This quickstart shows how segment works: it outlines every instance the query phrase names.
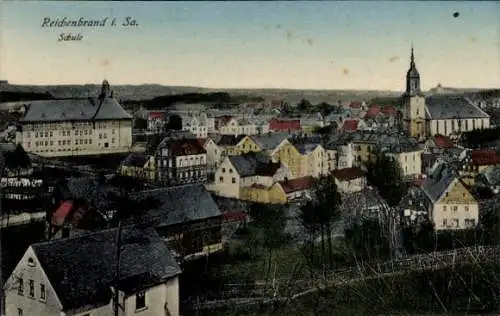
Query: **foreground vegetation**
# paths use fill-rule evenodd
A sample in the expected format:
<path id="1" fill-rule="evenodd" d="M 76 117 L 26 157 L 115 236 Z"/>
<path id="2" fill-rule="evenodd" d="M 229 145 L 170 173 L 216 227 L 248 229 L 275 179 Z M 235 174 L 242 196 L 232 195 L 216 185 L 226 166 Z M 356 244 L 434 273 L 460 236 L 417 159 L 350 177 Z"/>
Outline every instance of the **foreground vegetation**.
<path id="1" fill-rule="evenodd" d="M 422 314 L 491 313 L 499 310 L 500 304 L 498 297 L 500 290 L 500 265 L 457 266 L 435 271 L 430 271 L 423 273 L 412 273 L 405 276 L 366 281 L 362 283 L 317 292 L 303 297 L 284 306 L 272 306 L 258 307 L 252 310 L 241 310 L 237 311 L 228 309 L 200 312 L 196 315 L 232 316 L 241 315 L 287 315 L 291 316 L 308 315 L 384 315 L 391 314 L 400 315 L 422 313 Z"/>

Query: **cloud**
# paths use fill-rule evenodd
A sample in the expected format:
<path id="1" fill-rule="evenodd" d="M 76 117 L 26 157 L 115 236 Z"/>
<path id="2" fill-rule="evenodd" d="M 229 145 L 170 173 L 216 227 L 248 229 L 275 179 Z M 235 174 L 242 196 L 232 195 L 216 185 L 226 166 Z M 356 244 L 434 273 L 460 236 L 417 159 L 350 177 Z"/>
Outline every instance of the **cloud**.
<path id="1" fill-rule="evenodd" d="M 293 34 L 289 31 L 287 31 L 286 34 L 286 38 L 287 40 L 291 40 L 293 38 Z"/>
<path id="2" fill-rule="evenodd" d="M 393 56 L 389 58 L 389 62 L 392 63 L 398 61 L 400 58 L 397 56 Z"/>
<path id="3" fill-rule="evenodd" d="M 309 46 L 313 46 L 314 42 L 313 39 L 309 38 L 307 38 L 306 41 Z"/>
<path id="4" fill-rule="evenodd" d="M 349 75 L 350 72 L 349 69 L 345 68 L 342 69 L 342 74 L 345 75 Z"/>
<path id="5" fill-rule="evenodd" d="M 282 28 L 281 24 L 277 24 L 276 27 L 277 29 L 281 29 Z"/>
<path id="6" fill-rule="evenodd" d="M 100 65 L 101 63 L 101 66 L 105 67 L 110 65 L 110 60 L 108 58 L 104 58 L 106 59 L 101 60 Z"/>

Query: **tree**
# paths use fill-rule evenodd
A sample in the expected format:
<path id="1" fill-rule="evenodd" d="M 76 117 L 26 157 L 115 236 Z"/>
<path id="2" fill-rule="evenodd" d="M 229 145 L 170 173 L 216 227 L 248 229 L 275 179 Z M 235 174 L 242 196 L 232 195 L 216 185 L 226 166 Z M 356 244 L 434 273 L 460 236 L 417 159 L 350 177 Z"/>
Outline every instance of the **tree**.
<path id="1" fill-rule="evenodd" d="M 500 207 L 497 206 L 495 209 L 487 210 L 484 214 L 480 220 L 481 226 L 485 233 L 487 242 L 494 245 L 500 245 Z"/>
<path id="2" fill-rule="evenodd" d="M 120 263 L 122 226 L 122 222 L 127 219 L 140 216 L 147 210 L 156 208 L 160 206 L 160 201 L 152 197 L 135 198 L 130 196 L 130 193 L 138 190 L 136 178 L 120 175 L 116 175 L 108 183 L 118 188 L 118 193 L 112 193 L 110 191 L 108 198 L 110 199 L 112 207 L 116 212 L 114 219 L 114 223 L 117 227 L 115 261 L 115 278 L 114 282 L 115 286 L 114 299 L 114 315 L 118 316 L 119 312 L 119 299 L 118 286 L 120 279 Z M 104 175 L 101 173 L 99 177 L 101 182 L 106 181 Z"/>
<path id="3" fill-rule="evenodd" d="M 182 130 L 182 119 L 179 115 L 175 114 L 173 114 L 169 116 L 168 122 L 166 125 L 166 129 L 169 130 Z"/>
<path id="4" fill-rule="evenodd" d="M 254 229 L 254 233 L 258 234 L 258 239 L 263 247 L 268 250 L 268 256 L 267 275 L 269 276 L 271 268 L 273 252 L 286 242 L 286 237 L 284 231 L 287 221 L 283 205 L 273 204 L 272 205 L 268 204 L 253 203 L 250 208 L 250 217 L 252 221 L 249 226 Z"/>
<path id="5" fill-rule="evenodd" d="M 312 107 L 312 105 L 308 100 L 302 99 L 298 104 L 297 109 L 301 112 L 305 112 L 309 111 Z"/>
<path id="6" fill-rule="evenodd" d="M 398 162 L 394 158 L 382 153 L 376 153 L 374 161 L 367 164 L 368 173 L 367 174 L 367 180 L 377 188 L 382 198 L 384 198 L 390 207 L 398 206 L 402 198 L 407 192 L 408 187 L 407 183 L 403 181 L 403 172 Z"/>
<path id="7" fill-rule="evenodd" d="M 316 107 L 323 117 L 325 117 L 329 115 L 334 111 L 334 107 L 331 105 L 325 102 L 319 103 L 321 104 L 316 105 Z"/>
<path id="8" fill-rule="evenodd" d="M 377 259 L 388 257 L 391 251 L 389 238 L 384 232 L 383 228 L 378 220 L 369 219 L 365 219 L 360 222 L 353 224 L 353 226 L 346 230 L 346 241 L 350 246 L 354 254 L 355 258 L 359 258 L 371 260 L 379 260 Z"/>
<path id="9" fill-rule="evenodd" d="M 140 130 L 142 130 L 147 129 L 147 125 L 148 121 L 146 119 L 140 118 L 136 118 L 134 121 L 134 128 Z"/>
<path id="10" fill-rule="evenodd" d="M 320 248 L 321 261 L 328 264 L 331 268 L 333 264 L 332 225 L 336 221 L 340 219 L 341 213 L 340 214 L 341 197 L 336 185 L 334 175 L 328 174 L 316 179 L 313 185 L 313 192 L 314 200 L 305 204 L 300 210 L 299 217 L 306 230 L 311 236 L 309 258 L 314 261 L 315 247 L 315 240 L 318 233 L 319 233 L 321 243 Z"/>

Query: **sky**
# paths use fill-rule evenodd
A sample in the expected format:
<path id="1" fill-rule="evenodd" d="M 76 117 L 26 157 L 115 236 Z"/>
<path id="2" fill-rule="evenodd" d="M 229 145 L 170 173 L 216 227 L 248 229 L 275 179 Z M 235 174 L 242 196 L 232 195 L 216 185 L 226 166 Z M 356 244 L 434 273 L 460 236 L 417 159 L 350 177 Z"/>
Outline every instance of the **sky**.
<path id="1" fill-rule="evenodd" d="M 100 83 L 105 78 L 112 84 L 155 84 L 217 88 L 253 88 L 403 90 L 405 85 L 404 78 L 409 65 L 410 46 L 414 45 L 416 62 L 424 91 L 439 84 L 447 87 L 500 88 L 500 1 L 442 2 L 420 1 L 347 1 L 189 2 L 126 2 L 2 1 L 0 5 L 0 78 L 14 84 L 73 84 Z M 45 18 L 76 20 L 82 18 L 89 20 L 101 20 L 107 16 L 107 25 L 103 27 L 41 27 Z M 58 41 L 61 33 L 82 34 L 80 41 Z M 136 20 L 137 26 L 120 26 L 128 16 Z M 116 26 L 110 26 L 112 18 L 116 18 Z"/>

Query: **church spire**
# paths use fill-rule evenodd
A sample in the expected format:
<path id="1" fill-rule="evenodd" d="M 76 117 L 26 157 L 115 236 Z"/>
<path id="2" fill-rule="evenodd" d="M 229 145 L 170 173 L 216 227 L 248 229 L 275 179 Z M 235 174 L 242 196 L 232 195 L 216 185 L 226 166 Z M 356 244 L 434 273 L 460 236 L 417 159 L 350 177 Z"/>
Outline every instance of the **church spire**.
<path id="1" fill-rule="evenodd" d="M 412 96 L 416 95 L 420 93 L 420 76 L 415 64 L 414 51 L 413 45 L 411 46 L 410 67 L 407 73 L 406 80 L 406 94 Z"/>

